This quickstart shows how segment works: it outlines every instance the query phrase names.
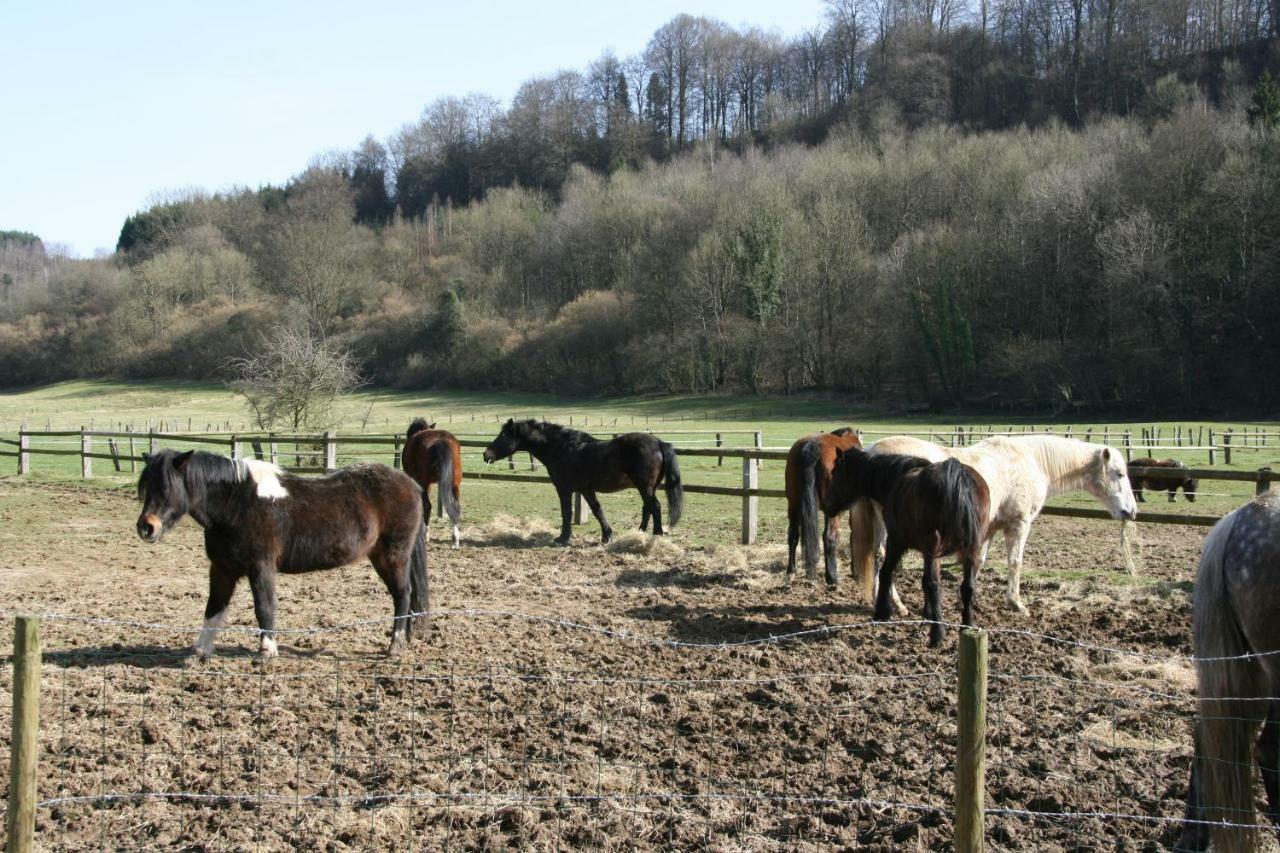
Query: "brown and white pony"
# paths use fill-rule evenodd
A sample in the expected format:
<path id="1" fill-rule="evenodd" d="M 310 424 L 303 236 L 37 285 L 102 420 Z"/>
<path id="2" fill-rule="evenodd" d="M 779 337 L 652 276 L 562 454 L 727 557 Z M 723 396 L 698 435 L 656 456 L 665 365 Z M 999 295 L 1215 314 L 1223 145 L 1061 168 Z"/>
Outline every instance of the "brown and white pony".
<path id="1" fill-rule="evenodd" d="M 818 512 L 824 512 L 825 525 L 823 539 L 827 585 L 834 586 L 838 583 L 837 562 L 839 517 L 850 505 L 834 506 L 827 503 L 833 468 L 839 453 L 847 449 L 863 447 L 860 438 L 850 427 L 843 427 L 832 431 L 806 436 L 796 441 L 789 450 L 785 471 L 788 528 L 787 532 L 788 556 L 786 578 L 789 582 L 795 573 L 796 549 L 800 543 L 807 580 L 817 579 L 818 541 Z"/>
<path id="2" fill-rule="evenodd" d="M 234 460 L 208 452 L 164 449 L 144 456 L 145 466 L 138 480 L 138 495 L 143 505 L 135 528 L 144 541 L 158 543 L 166 531 L 188 513 L 204 530 L 205 549 L 210 562 L 209 598 L 195 651 L 202 659 L 212 656 L 214 637 L 240 577 L 248 578 L 260 633 L 260 654 L 275 657 L 276 576 L 340 567 L 367 556 L 393 599 L 394 618 L 388 655 L 400 653 L 418 628 L 427 628 L 428 594 L 427 557 L 419 486 L 408 476 L 385 465 L 362 462 L 318 479 L 288 475 L 272 464 L 255 460 Z"/>
<path id="3" fill-rule="evenodd" d="M 435 423 L 429 424 L 422 418 L 415 418 L 408 428 L 402 458 L 402 468 L 422 487 L 424 521 L 429 536 L 430 515 L 432 507 L 429 497 L 429 487 L 434 483 L 438 483 L 438 498 L 451 522 L 454 548 L 460 547 L 460 486 L 463 478 L 461 448 L 457 438 L 448 431 L 435 429 Z"/>
<path id="4" fill-rule="evenodd" d="M 899 436 L 882 439 L 871 446 L 870 454 L 893 453 L 917 456 L 934 462 L 953 457 L 977 470 L 990 489 L 990 517 L 986 520 L 987 540 L 983 560 L 994 532 L 1003 531 L 1008 565 L 1007 604 L 1020 613 L 1027 612 L 1019 590 L 1024 551 L 1031 525 L 1048 499 L 1067 492 L 1086 491 L 1102 503 L 1114 519 L 1132 520 L 1137 514 L 1136 503 L 1128 479 L 1124 456 L 1108 446 L 1050 435 L 996 436 L 969 447 L 947 448 L 912 437 Z M 873 501 L 860 501 L 851 512 L 851 548 L 855 577 L 861 580 L 865 600 L 875 601 L 875 556 L 885 536 L 879 508 Z M 899 614 L 907 612 L 895 590 L 890 591 Z"/>

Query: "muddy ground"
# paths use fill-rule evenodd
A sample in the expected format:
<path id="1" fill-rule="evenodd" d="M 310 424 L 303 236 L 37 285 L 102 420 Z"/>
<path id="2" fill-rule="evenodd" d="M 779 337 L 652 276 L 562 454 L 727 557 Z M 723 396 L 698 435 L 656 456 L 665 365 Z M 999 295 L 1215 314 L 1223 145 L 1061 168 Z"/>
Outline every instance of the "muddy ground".
<path id="1" fill-rule="evenodd" d="M 433 632 L 393 663 L 381 658 L 387 624 L 336 627 L 389 617 L 390 603 L 368 565 L 280 580 L 280 627 L 326 629 L 283 636 L 280 658 L 263 666 L 252 654 L 257 640 L 247 632 L 223 632 L 215 660 L 200 665 L 186 655 L 194 634 L 157 626 L 198 626 L 208 582 L 199 530 L 188 520 L 154 547 L 132 535 L 137 506 L 128 491 L 0 480 L 0 607 L 73 615 L 45 620 L 38 837 L 43 848 L 345 849 L 531 848 L 950 849 L 956 726 L 956 631 L 932 651 L 919 624 L 873 625 L 846 578 L 837 591 L 803 581 L 783 586 L 781 545 L 693 547 L 677 533 L 657 542 L 630 533 L 606 549 L 587 525 L 569 548 L 554 548 L 549 524 L 508 517 L 471 520 L 459 551 L 436 539 L 430 547 Z M 1203 528 L 1143 526 L 1140 577 L 1125 576 L 1115 525 L 1046 517 L 1033 528 L 1023 589 L 1032 614 L 1019 618 L 1003 606 L 1004 563 L 999 548 L 979 582 L 977 621 L 991 631 L 987 817 L 988 844 L 999 850 L 1155 849 L 1171 842 L 1181 807 L 1189 766 L 1192 671 L 1178 656 L 1190 653 L 1189 591 Z M 1 649 L 0 740 L 9 737 L 10 642 L 7 628 Z M 904 599 L 920 611 L 918 557 L 899 575 Z M 228 622 L 240 630 L 254 625 L 249 592 L 239 589 Z M 944 607 L 957 614 L 958 578 L 947 572 Z M 1151 657 L 1088 649 L 1071 642 L 1135 651 Z M 1135 818 L 1052 816 L 1103 811 Z"/>

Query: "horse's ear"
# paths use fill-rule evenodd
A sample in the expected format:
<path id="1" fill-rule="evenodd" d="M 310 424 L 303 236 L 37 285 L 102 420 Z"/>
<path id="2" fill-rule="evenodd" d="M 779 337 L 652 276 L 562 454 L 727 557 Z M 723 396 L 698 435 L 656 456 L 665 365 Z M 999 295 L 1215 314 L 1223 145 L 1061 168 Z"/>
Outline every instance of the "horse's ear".
<path id="1" fill-rule="evenodd" d="M 1104 463 L 1110 462 L 1111 457 L 1111 451 L 1109 447 L 1104 447 L 1101 453 L 1101 457 Z"/>
<path id="2" fill-rule="evenodd" d="M 436 425 L 436 422 L 431 422 L 427 427 L 427 429 L 435 429 Z"/>
<path id="3" fill-rule="evenodd" d="M 153 458 L 153 454 L 143 451 L 142 458 L 144 465 L 148 465 L 152 462 Z"/>
<path id="4" fill-rule="evenodd" d="M 194 453 L 194 450 L 189 450 L 174 457 L 173 465 L 175 470 L 182 471 L 185 466 L 190 460 Z"/>

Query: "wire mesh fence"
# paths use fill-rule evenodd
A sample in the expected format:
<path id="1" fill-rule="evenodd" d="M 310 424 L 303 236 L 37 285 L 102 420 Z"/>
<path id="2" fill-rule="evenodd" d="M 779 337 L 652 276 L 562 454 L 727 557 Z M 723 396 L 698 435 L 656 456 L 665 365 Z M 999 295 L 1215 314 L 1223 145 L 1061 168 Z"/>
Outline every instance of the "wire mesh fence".
<path id="1" fill-rule="evenodd" d="M 919 622 L 840 624 L 786 635 L 707 644 L 643 637 L 543 616 L 461 609 L 436 614 L 434 652 L 467 646 L 475 622 L 501 622 L 513 644 L 469 655 L 411 654 L 395 662 L 348 652 L 387 627 L 384 620 L 294 630 L 287 654 L 266 664 L 252 656 L 252 629 L 233 630 L 212 661 L 197 664 L 185 652 L 196 629 L 46 614 L 36 835 L 45 849 L 215 848 L 454 849 L 515 845 L 525 847 L 772 849 L 820 846 L 950 849 L 953 817 L 957 684 L 953 657 L 923 649 Z M 1195 708 L 1191 658 L 1117 649 L 1022 631 L 993 629 L 987 722 L 986 837 L 995 849 L 1147 849 L 1170 844 L 1179 832 L 1191 761 Z M 823 672 L 790 665 L 814 643 L 846 645 L 848 669 Z M 901 645 L 899 666 L 871 668 L 858 665 L 863 652 Z M 4 667 L 1 730 L 7 737 L 11 668 Z M 315 648 L 305 641 L 319 637 L 335 647 Z"/>

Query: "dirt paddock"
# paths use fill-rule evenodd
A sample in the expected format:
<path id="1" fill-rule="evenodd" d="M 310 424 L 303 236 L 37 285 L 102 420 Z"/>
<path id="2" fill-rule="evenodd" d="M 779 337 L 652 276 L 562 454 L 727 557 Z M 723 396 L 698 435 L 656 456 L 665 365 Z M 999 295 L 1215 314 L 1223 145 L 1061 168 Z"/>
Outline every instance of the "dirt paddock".
<path id="1" fill-rule="evenodd" d="M 208 578 L 198 528 L 188 520 L 153 547 L 132 535 L 137 506 L 129 492 L 0 481 L 0 585 L 4 608 L 69 615 L 45 619 L 38 841 L 43 848 L 330 849 L 542 848 L 950 849 L 955 731 L 955 630 L 940 651 L 928 650 L 920 624 L 873 624 L 846 577 L 837 591 L 803 582 L 782 586 L 782 546 L 694 548 L 676 535 L 657 541 L 631 533 L 605 549 L 588 525 L 570 548 L 553 548 L 551 525 L 512 518 L 472 521 L 459 551 L 433 540 L 428 554 L 434 619 L 431 635 L 391 662 L 382 653 L 391 604 L 368 565 L 281 579 L 279 618 L 284 634 L 280 658 L 264 665 L 252 656 L 257 638 L 235 629 L 219 635 L 217 658 L 201 665 L 186 656 L 194 634 L 162 626 L 199 626 Z M 1189 770 L 1191 699 L 1189 592 L 1203 528 L 1142 526 L 1141 575 L 1125 576 L 1116 525 L 1046 517 L 1033 528 L 1023 589 L 1032 614 L 1019 618 L 1003 606 L 1004 562 L 997 547 L 979 581 L 977 620 L 991 632 L 987 829 L 991 848 L 1014 850 L 1157 849 L 1173 839 Z M 7 780 L 11 669 L 9 628 L 5 628 L 0 671 L 4 776 Z M 906 602 L 920 612 L 919 558 L 910 558 L 898 580 Z M 242 584 L 228 618 L 232 629 L 253 627 L 250 596 Z M 958 614 L 958 577 L 946 572 L 944 608 Z"/>

